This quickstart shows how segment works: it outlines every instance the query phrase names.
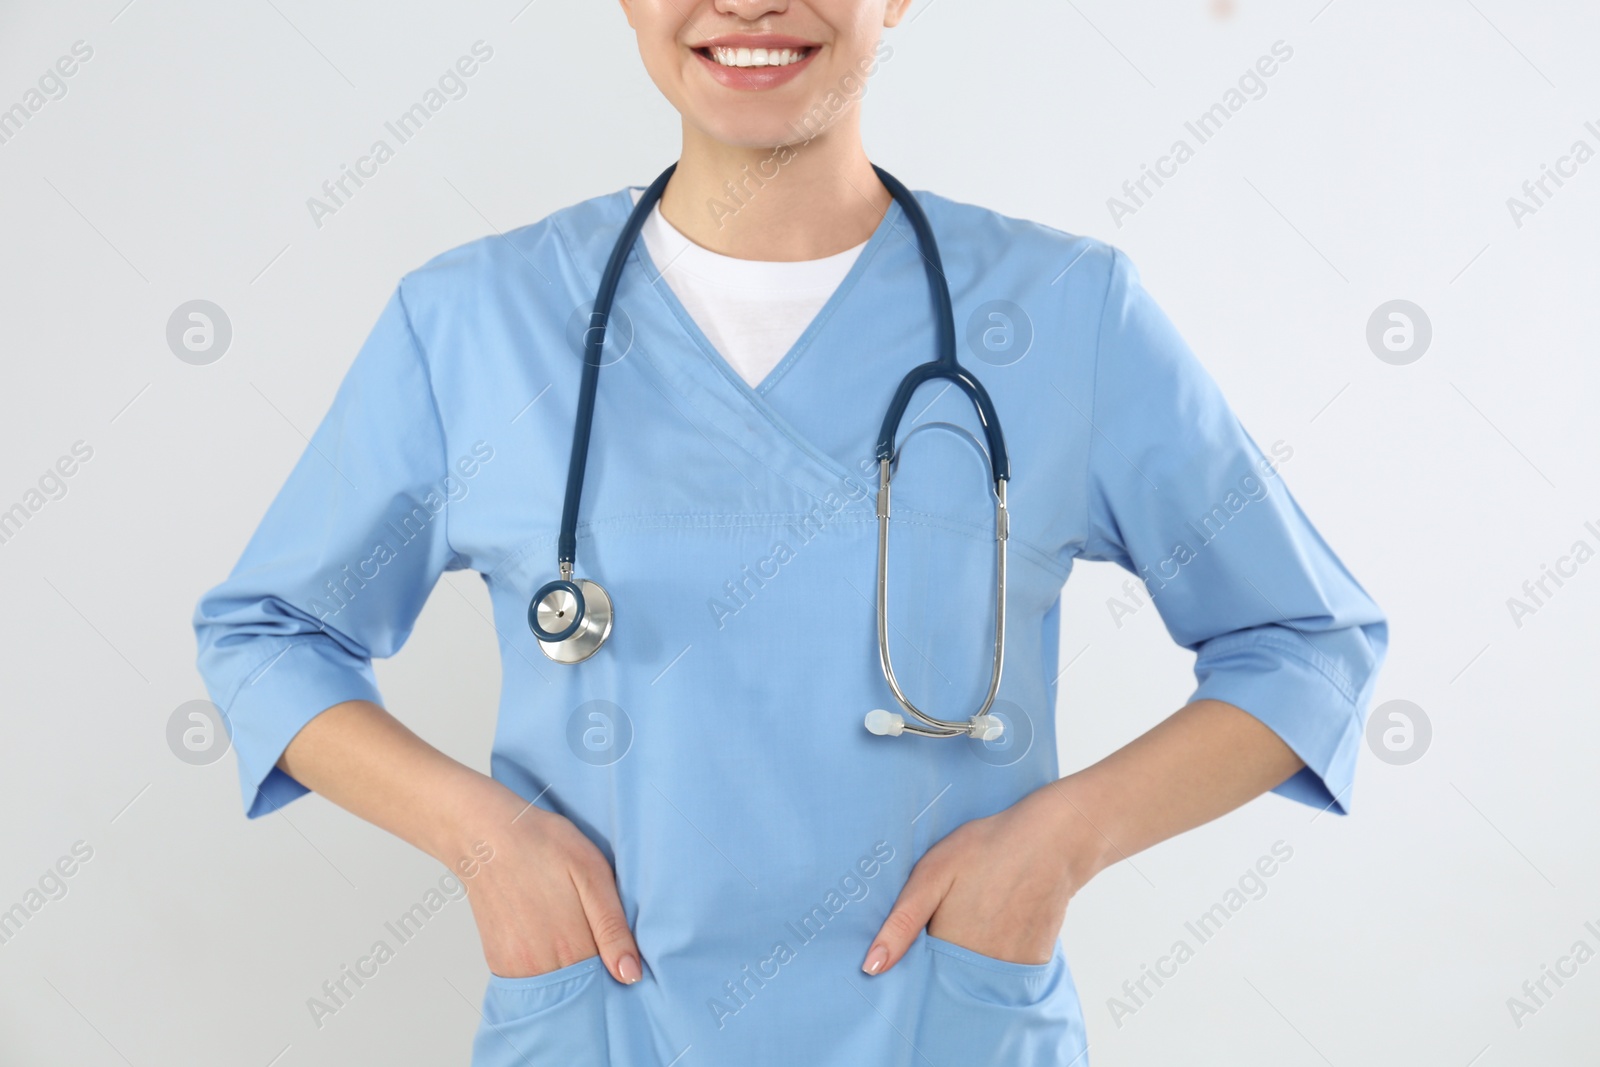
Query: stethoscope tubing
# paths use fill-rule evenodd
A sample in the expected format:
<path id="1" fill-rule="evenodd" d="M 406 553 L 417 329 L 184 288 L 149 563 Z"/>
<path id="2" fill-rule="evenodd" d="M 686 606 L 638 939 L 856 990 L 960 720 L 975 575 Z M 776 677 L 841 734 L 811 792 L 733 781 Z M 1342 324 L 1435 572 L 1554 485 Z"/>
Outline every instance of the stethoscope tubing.
<path id="1" fill-rule="evenodd" d="M 646 190 L 628 219 L 612 251 L 600 283 L 584 337 L 584 357 L 558 544 L 558 563 L 568 567 L 575 562 L 576 530 L 594 414 L 602 350 L 616 291 L 627 259 L 645 222 L 676 169 L 674 162 Z M 563 578 L 570 579 L 570 573 L 563 573 Z"/>
<path id="2" fill-rule="evenodd" d="M 1005 491 L 1010 475 L 1009 459 L 997 413 L 986 389 L 958 360 L 952 303 L 937 243 L 927 216 L 911 192 L 889 173 L 874 165 L 874 171 L 906 215 L 922 256 L 934 307 L 937 359 L 913 368 L 900 382 L 886 411 L 876 446 L 880 469 L 878 516 L 877 633 L 881 667 L 896 702 L 917 721 L 907 724 L 895 717 L 898 731 L 929 737 L 988 736 L 996 727 L 986 716 L 997 695 L 1003 672 L 1007 562 L 1006 546 L 1010 530 Z M 995 639 L 990 683 L 980 710 L 969 721 L 943 720 L 922 710 L 907 697 L 896 678 L 889 649 L 888 614 L 889 527 L 891 515 L 891 481 L 897 461 L 896 437 L 909 402 L 919 386 L 938 379 L 949 380 L 965 394 L 974 407 L 988 445 L 986 456 L 994 485 L 996 558 Z M 601 359 L 613 303 L 625 264 L 643 227 L 676 170 L 676 163 L 666 168 L 642 194 L 619 235 L 604 269 L 584 337 L 583 363 L 558 543 L 559 578 L 537 590 L 529 609 L 529 624 L 546 655 L 565 662 L 580 662 L 594 653 L 610 633 L 610 600 L 601 586 L 587 582 L 605 602 L 604 622 L 589 627 L 583 588 L 573 580 L 578 516 L 592 430 Z M 538 606 L 558 592 L 573 600 L 573 615 L 559 631 L 548 631 L 538 620 Z M 888 713 L 875 711 L 867 720 L 871 729 L 875 718 Z"/>

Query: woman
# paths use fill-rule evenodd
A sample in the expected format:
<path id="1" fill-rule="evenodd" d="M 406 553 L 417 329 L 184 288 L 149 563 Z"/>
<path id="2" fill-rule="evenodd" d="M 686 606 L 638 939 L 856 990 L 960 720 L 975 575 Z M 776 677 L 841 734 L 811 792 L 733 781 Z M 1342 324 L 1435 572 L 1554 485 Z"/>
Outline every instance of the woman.
<path id="1" fill-rule="evenodd" d="M 234 573 L 198 605 L 200 668 L 229 721 L 252 818 L 314 790 L 462 872 L 490 971 L 474 1064 L 1083 1064 L 1085 1026 L 1058 937 L 1071 896 L 1107 865 L 1271 791 L 1342 812 L 1386 631 L 1382 614 L 1326 546 L 1119 252 L 1103 244 L 898 186 L 867 161 L 856 102 L 910 0 L 622 0 L 652 80 L 682 115 L 683 151 L 666 184 L 602 195 L 511 233 L 449 251 L 404 278 Z M 1060 589 L 1076 559 L 1113 560 L 1140 576 L 1175 641 L 1196 652 L 1197 690 L 1188 705 L 1105 761 L 1060 779 L 1054 721 Z M 491 591 L 505 674 L 490 778 L 443 756 L 383 711 L 369 660 L 397 651 L 442 571 L 479 570 Z M 951 322 L 979 386 L 923 385 L 897 431 L 886 642 L 904 697 L 944 721 L 983 717 L 967 737 L 873 736 L 864 713 L 899 706 L 875 648 L 879 426 L 903 375 L 938 355 Z M 997 524 L 1009 524 L 1003 672 L 990 705 Z M 984 348 L 989 302 L 1023 308 L 1033 332 L 1026 354 Z M 588 645 L 563 644 L 578 595 L 556 575 L 597 583 L 616 598 L 614 633 L 601 633 L 607 596 L 586 584 Z M 621 246 L 614 313 L 591 322 L 591 304 L 616 244 Z M 579 470 L 574 542 L 557 537 L 575 453 Z M 595 370 L 592 435 L 573 434 L 587 364 Z M 990 400 L 1004 440 L 976 417 L 969 395 Z"/>

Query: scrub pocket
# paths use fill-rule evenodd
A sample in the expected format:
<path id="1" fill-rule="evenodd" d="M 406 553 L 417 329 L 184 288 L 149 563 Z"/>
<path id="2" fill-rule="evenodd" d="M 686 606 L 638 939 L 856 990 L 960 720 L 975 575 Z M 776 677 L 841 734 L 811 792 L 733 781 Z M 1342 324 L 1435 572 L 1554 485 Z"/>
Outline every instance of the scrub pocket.
<path id="1" fill-rule="evenodd" d="M 1059 941 L 1050 962 L 1034 965 L 998 960 L 925 933 L 928 981 L 915 1043 L 921 1057 L 915 1062 L 941 1067 L 1087 1067 L 1085 1030 L 1077 994 Z"/>
<path id="2" fill-rule="evenodd" d="M 558 1064 L 567 1067 L 608 1067 L 610 1060 L 606 1007 L 607 983 L 613 981 L 595 956 L 545 974 L 522 978 L 506 978 L 491 974 L 483 1003 L 483 1020 L 474 1039 L 472 1067 L 510 1067 L 531 1064 Z"/>

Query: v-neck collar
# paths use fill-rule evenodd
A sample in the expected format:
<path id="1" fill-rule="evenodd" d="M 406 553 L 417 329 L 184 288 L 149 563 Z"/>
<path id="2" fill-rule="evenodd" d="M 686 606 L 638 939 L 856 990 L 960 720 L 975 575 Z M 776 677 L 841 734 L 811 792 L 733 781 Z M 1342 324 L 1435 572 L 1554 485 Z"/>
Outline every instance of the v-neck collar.
<path id="1" fill-rule="evenodd" d="M 890 206 L 842 280 L 794 343 L 756 386 L 750 386 L 717 350 L 668 284 L 661 286 L 664 271 L 651 260 L 643 239 L 636 240 L 632 253 L 637 265 L 698 350 L 738 387 L 754 396 L 765 398 L 771 389 L 804 354 L 838 308 L 848 297 L 879 248 L 894 229 L 903 211 L 898 202 L 891 200 Z M 632 206 L 632 187 L 622 191 L 630 210 Z"/>
<path id="2" fill-rule="evenodd" d="M 661 307 L 676 321 L 693 350 L 693 359 L 684 360 L 681 345 L 656 346 L 636 337 L 635 345 L 663 378 L 676 384 L 680 393 L 690 399 L 694 390 L 690 378 L 704 390 L 722 396 L 724 403 L 751 410 L 778 432 L 786 444 L 802 452 L 813 464 L 822 467 L 829 477 L 816 486 L 823 492 L 863 481 L 863 477 L 814 444 L 779 414 L 768 398 L 771 391 L 805 354 L 846 301 L 902 220 L 905 214 L 897 201 L 892 202 L 846 276 L 793 345 L 756 387 L 751 387 L 719 353 L 682 304 L 649 257 L 642 240 L 636 240 L 630 254 L 645 285 L 655 293 Z M 631 188 L 616 193 L 623 216 L 633 208 Z"/>

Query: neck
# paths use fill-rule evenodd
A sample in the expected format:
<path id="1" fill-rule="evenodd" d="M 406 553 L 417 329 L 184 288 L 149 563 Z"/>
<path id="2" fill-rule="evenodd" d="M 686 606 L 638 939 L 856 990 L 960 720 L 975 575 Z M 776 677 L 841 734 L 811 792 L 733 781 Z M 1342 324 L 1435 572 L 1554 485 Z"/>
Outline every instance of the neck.
<path id="1" fill-rule="evenodd" d="M 878 179 L 866 155 L 854 115 L 848 115 L 813 140 L 777 149 L 737 147 L 714 141 L 685 123 L 681 158 L 660 202 L 664 217 L 693 242 L 718 254 L 749 260 L 794 261 L 816 259 L 843 252 L 871 238 L 893 198 Z"/>

